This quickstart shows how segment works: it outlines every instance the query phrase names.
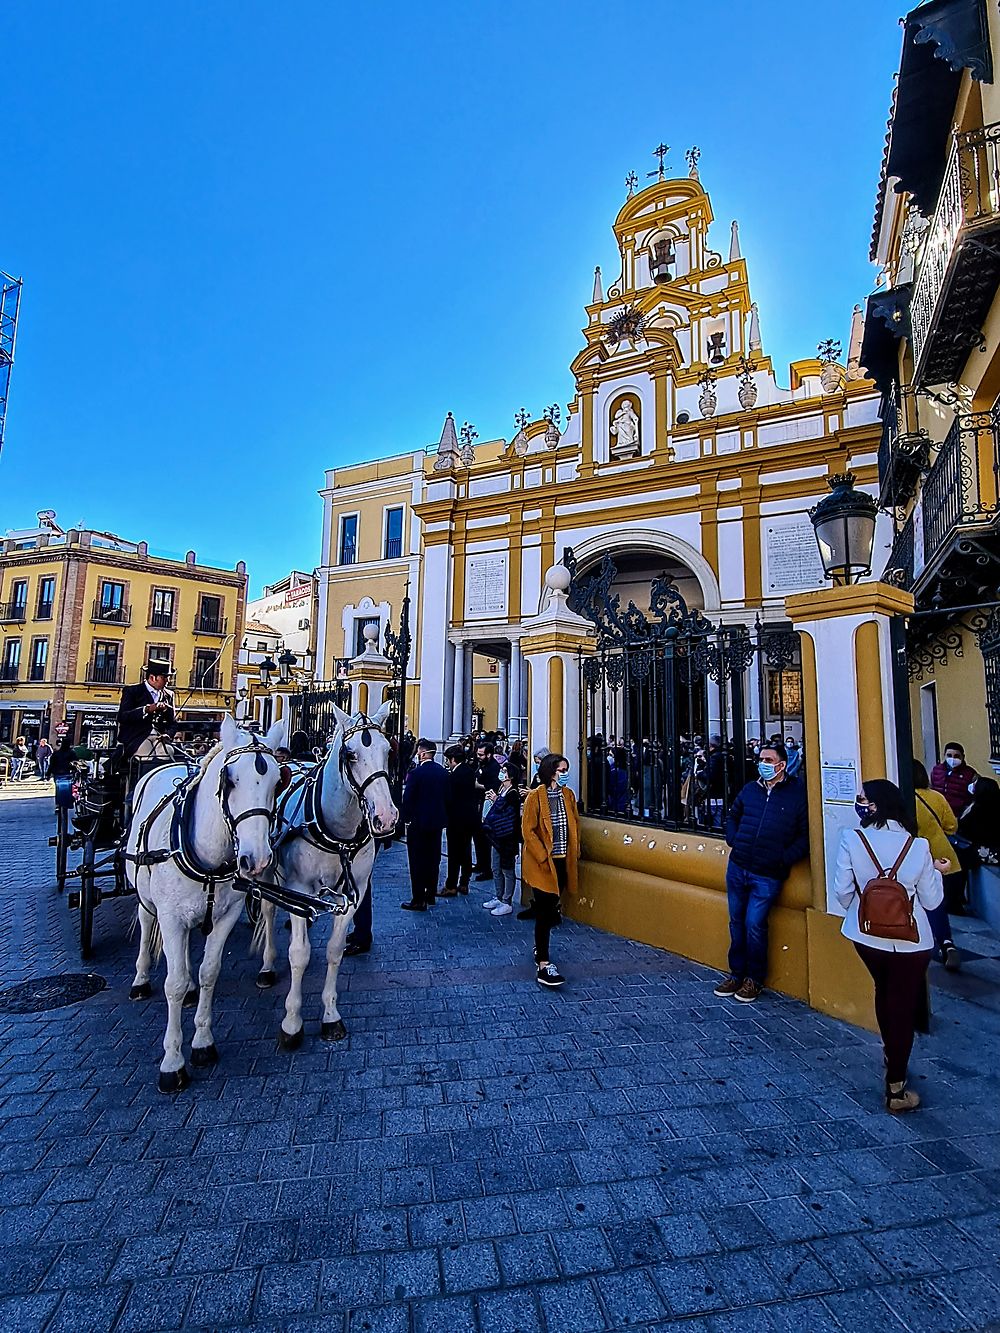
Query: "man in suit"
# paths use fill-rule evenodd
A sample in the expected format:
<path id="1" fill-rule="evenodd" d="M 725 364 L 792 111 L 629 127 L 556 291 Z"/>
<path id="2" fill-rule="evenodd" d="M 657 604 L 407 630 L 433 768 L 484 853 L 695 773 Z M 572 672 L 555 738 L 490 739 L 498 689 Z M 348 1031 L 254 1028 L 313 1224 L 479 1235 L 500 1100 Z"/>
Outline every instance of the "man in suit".
<path id="1" fill-rule="evenodd" d="M 123 762 L 127 763 L 156 727 L 157 732 L 167 733 L 173 730 L 175 723 L 172 693 L 165 688 L 170 671 L 170 662 L 151 659 L 145 666 L 144 680 L 138 684 L 126 686 L 123 690 L 117 717 L 118 729 L 118 742 Z"/>
<path id="2" fill-rule="evenodd" d="M 411 884 L 411 899 L 400 906 L 405 910 L 423 911 L 436 900 L 441 854 L 441 837 L 446 821 L 446 795 L 448 777 L 443 768 L 435 762 L 436 747 L 433 741 L 422 738 L 416 744 L 416 765 L 407 776 L 402 799 L 402 816 L 407 832 L 407 847 Z"/>

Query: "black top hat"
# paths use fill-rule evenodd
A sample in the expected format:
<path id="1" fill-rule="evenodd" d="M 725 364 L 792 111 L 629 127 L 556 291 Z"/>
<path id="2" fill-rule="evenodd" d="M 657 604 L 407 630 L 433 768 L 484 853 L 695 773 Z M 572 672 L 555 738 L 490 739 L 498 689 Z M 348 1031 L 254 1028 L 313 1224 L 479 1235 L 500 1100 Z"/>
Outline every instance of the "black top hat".
<path id="1" fill-rule="evenodd" d="M 157 675 L 167 678 L 171 673 L 171 663 L 167 660 L 151 658 L 146 664 L 144 670 L 144 676 Z"/>

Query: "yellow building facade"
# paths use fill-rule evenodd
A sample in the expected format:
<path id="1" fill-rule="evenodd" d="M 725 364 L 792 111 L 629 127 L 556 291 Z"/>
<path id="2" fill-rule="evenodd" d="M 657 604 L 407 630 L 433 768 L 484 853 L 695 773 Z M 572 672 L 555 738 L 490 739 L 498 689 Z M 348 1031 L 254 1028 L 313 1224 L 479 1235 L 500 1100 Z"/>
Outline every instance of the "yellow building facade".
<path id="1" fill-rule="evenodd" d="M 247 576 L 242 562 L 231 572 L 198 563 L 193 551 L 183 562 L 150 555 L 146 545 L 86 529 L 61 530 L 50 511 L 44 511 L 36 528 L 7 532 L 0 551 L 0 740 L 55 734 L 55 728 L 66 722 L 75 741 L 85 741 L 91 727 L 104 728 L 116 709 L 123 685 L 141 680 L 143 666 L 150 657 L 169 660 L 180 723 L 213 722 L 234 705 L 236 646 L 241 640 L 246 601 Z"/>
<path id="2" fill-rule="evenodd" d="M 714 248 L 713 214 L 694 150 L 685 176 L 663 178 L 625 200 L 614 221 L 611 280 L 596 270 L 580 348 L 570 363 L 576 390 L 569 404 L 515 417 L 511 437 L 482 442 L 448 414 L 438 444 L 327 472 L 324 490 L 323 553 L 318 575 L 317 675 L 330 680 L 362 651 L 364 625 L 396 626 L 406 583 L 410 585 L 414 647 L 406 712 L 410 727 L 441 742 L 480 723 L 522 736 L 529 731 L 531 680 L 520 642 L 542 602 L 545 571 L 571 550 L 581 572 L 611 553 L 620 569 L 614 589 L 625 603 L 662 572 L 670 573 L 689 604 L 720 622 L 783 624 L 785 597 L 824 585 L 808 510 L 826 493 L 828 476 L 849 469 L 869 491 L 877 487 L 878 396 L 860 370 L 861 314 L 846 309 L 842 343 L 830 340 L 779 375 L 767 350 L 736 223 L 726 226 L 723 248 Z M 775 721 L 758 710 L 747 718 L 748 735 L 760 734 Z M 884 564 L 893 534 L 880 525 L 876 559 Z"/>
<path id="3" fill-rule="evenodd" d="M 869 298 L 862 360 L 881 390 L 880 500 L 894 514 L 896 534 L 885 577 L 914 595 L 915 605 L 907 630 L 914 754 L 930 769 L 950 740 L 964 744 L 968 762 L 979 772 L 1000 771 L 1000 508 L 997 479 L 1000 462 L 1000 91 L 995 80 L 1000 42 L 1000 13 L 984 0 L 916 7 L 904 20 L 900 68 L 877 199 L 870 258 L 881 267 L 884 285 Z"/>

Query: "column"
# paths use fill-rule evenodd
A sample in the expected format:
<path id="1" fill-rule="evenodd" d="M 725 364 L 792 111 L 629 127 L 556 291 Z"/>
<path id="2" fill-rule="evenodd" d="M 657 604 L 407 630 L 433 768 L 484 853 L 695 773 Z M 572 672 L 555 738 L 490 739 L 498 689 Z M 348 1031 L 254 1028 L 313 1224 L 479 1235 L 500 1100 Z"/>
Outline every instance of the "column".
<path id="1" fill-rule="evenodd" d="M 454 687 L 452 699 L 452 723 L 451 727 L 452 735 L 459 735 L 464 734 L 465 730 L 463 723 L 464 712 L 466 656 L 464 644 L 455 644 L 454 649 Z"/>
<path id="2" fill-rule="evenodd" d="M 462 704 L 462 733 L 464 734 L 470 731 L 472 727 L 472 714 L 474 679 L 474 645 L 466 642 L 463 646 L 464 656 L 464 688 Z"/>
<path id="3" fill-rule="evenodd" d="M 507 732 L 509 727 L 509 664 L 506 659 L 500 658 L 498 665 L 498 729 Z"/>
<path id="4" fill-rule="evenodd" d="M 444 664 L 444 689 L 443 693 L 444 707 L 441 722 L 441 735 L 432 737 L 446 744 L 453 731 L 454 713 L 456 648 L 454 644 L 449 641 L 446 645 Z"/>
<path id="5" fill-rule="evenodd" d="M 512 738 L 523 738 L 525 733 L 524 729 L 522 699 L 522 656 L 519 640 L 511 640 L 511 659 L 509 673 L 509 716 L 510 730 Z"/>

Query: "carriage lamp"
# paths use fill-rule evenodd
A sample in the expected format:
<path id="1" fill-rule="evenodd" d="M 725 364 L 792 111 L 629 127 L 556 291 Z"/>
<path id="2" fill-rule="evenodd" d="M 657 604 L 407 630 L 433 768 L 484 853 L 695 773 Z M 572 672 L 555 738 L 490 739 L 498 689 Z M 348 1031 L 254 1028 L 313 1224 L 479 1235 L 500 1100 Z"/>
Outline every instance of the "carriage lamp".
<path id="1" fill-rule="evenodd" d="M 672 279 L 671 269 L 675 261 L 675 257 L 672 240 L 668 238 L 657 240 L 653 245 L 650 260 L 650 270 L 653 281 L 657 284 L 668 284 Z"/>
<path id="2" fill-rule="evenodd" d="M 871 495 L 854 489 L 855 474 L 849 472 L 828 477 L 831 493 L 809 511 L 825 575 L 836 585 L 850 585 L 871 573 L 877 511 L 877 502 Z"/>
<path id="3" fill-rule="evenodd" d="M 279 679 L 282 684 L 288 684 L 292 677 L 292 671 L 297 663 L 297 656 L 287 648 L 277 657 L 278 665 Z"/>
<path id="4" fill-rule="evenodd" d="M 270 686 L 272 675 L 278 670 L 277 665 L 272 658 L 268 655 L 258 665 L 259 677 L 261 685 L 266 689 Z"/>

